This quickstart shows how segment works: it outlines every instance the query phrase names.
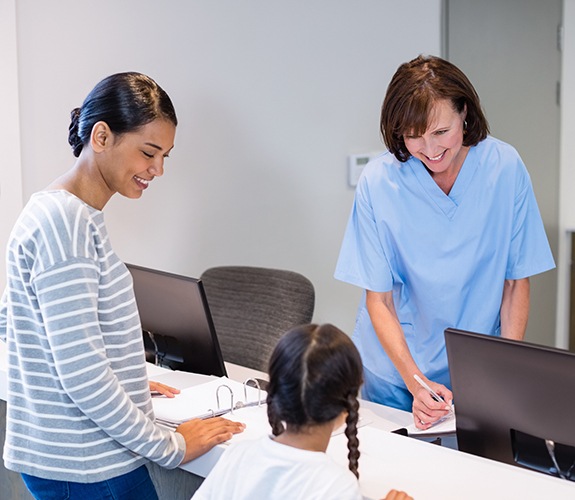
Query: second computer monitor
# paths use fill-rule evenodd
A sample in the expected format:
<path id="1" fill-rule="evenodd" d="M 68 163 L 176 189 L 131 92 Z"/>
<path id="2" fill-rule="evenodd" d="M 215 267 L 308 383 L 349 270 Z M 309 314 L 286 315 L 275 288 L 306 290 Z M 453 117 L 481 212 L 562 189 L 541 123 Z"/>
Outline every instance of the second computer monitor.
<path id="1" fill-rule="evenodd" d="M 453 329 L 446 329 L 445 335 L 454 399 L 458 448 L 463 451 L 575 481 L 575 353 L 560 349 Z"/>
<path id="2" fill-rule="evenodd" d="M 226 372 L 220 347 L 216 334 L 202 283 L 199 279 L 174 274 L 152 269 L 126 264 L 133 277 L 134 289 L 142 326 L 148 359 L 155 362 L 159 365 L 179 370 L 210 375 L 225 376 Z"/>

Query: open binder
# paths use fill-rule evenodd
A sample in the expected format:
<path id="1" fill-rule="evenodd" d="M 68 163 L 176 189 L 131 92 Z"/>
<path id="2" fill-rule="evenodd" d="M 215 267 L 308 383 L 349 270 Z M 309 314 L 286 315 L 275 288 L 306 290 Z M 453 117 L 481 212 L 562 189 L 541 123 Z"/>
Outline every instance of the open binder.
<path id="1" fill-rule="evenodd" d="M 268 420 L 266 400 L 268 394 L 260 388 L 257 380 L 250 378 L 243 383 L 232 380 L 224 376 L 210 381 L 184 389 L 173 398 L 159 397 L 152 398 L 153 405 L 157 423 L 169 429 L 173 430 L 186 421 L 196 418 L 204 419 L 222 415 L 227 419 L 245 424 L 245 428 L 243 432 L 236 434 L 228 441 L 222 444 L 227 446 L 239 441 L 256 439 L 264 435 L 271 435 L 272 431 Z M 361 407 L 358 427 L 369 425 L 373 420 L 373 412 Z M 345 423 L 333 432 L 333 436 L 341 434 L 345 431 Z"/>
<path id="2" fill-rule="evenodd" d="M 153 407 L 157 422 L 166 427 L 174 429 L 185 421 L 197 418 L 204 419 L 224 415 L 233 420 L 242 421 L 234 417 L 234 413 L 245 407 L 259 407 L 265 404 L 267 393 L 260 389 L 258 381 L 251 378 L 242 383 L 230 379 L 226 377 L 221 377 L 208 382 L 184 389 L 173 398 L 161 397 L 152 398 Z"/>

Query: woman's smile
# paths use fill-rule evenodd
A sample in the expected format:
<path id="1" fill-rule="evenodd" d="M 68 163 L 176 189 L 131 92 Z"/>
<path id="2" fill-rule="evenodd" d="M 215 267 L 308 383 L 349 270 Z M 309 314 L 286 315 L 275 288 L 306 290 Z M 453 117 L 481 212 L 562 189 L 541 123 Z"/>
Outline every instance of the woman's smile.
<path id="1" fill-rule="evenodd" d="M 434 157 L 432 157 L 426 156 L 429 161 L 433 162 L 437 162 L 441 161 L 446 151 L 445 149 L 443 152 L 438 155 Z"/>
<path id="2" fill-rule="evenodd" d="M 134 179 L 137 184 L 138 184 L 140 188 L 144 190 L 148 187 L 151 180 L 147 180 L 143 178 L 136 175 L 134 175 Z"/>

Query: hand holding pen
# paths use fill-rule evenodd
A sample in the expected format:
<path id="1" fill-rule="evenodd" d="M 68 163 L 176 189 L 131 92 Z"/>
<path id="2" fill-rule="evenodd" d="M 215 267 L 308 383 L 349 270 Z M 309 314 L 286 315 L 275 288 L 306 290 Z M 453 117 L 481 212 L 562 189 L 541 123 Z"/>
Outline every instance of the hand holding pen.
<path id="1" fill-rule="evenodd" d="M 414 373 L 414 378 L 418 384 L 422 387 L 435 403 L 443 403 L 443 407 L 433 407 L 428 404 L 424 398 L 419 398 L 414 394 L 413 412 L 415 423 L 418 428 L 427 429 L 439 420 L 447 416 L 448 414 L 453 412 L 453 407 L 451 403 L 452 397 L 451 393 L 444 385 L 434 384 L 438 387 L 435 390 L 418 375 Z"/>

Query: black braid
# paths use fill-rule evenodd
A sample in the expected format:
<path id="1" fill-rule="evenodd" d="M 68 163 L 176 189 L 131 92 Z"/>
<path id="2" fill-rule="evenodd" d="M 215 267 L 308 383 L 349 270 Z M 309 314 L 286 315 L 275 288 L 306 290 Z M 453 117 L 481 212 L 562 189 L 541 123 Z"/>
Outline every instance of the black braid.
<path id="1" fill-rule="evenodd" d="M 357 426 L 359 418 L 359 403 L 356 396 L 351 393 L 347 396 L 346 405 L 348 413 L 346 420 L 346 427 L 345 434 L 348 439 L 348 447 L 349 453 L 348 452 L 349 469 L 359 480 L 358 463 L 360 455 L 359 446 L 359 441 L 357 437 Z"/>
<path id="2" fill-rule="evenodd" d="M 268 420 L 272 428 L 272 432 L 275 437 L 283 433 L 285 429 L 281 420 L 277 415 L 274 406 L 273 402 L 273 398 L 268 395 L 267 400 L 267 408 Z"/>

